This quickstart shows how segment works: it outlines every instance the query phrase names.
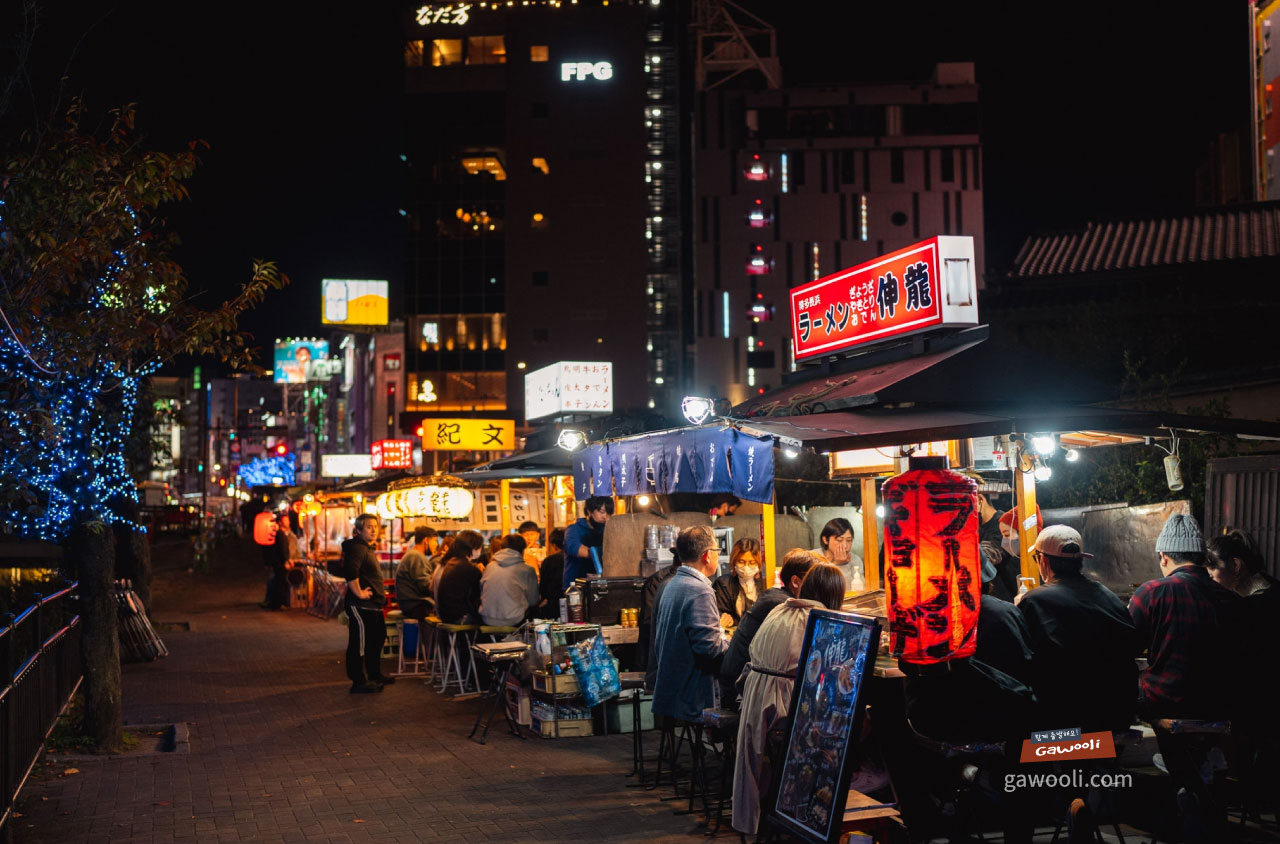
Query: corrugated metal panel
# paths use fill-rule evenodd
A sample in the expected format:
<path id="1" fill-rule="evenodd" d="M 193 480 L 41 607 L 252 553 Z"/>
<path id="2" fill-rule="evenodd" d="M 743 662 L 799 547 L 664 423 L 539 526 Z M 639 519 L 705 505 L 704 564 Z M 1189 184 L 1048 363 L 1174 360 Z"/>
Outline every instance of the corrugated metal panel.
<path id="1" fill-rule="evenodd" d="M 1250 533 L 1257 541 L 1269 571 L 1274 576 L 1280 576 L 1280 456 L 1224 458 L 1209 461 L 1206 481 L 1205 526 L 1206 537 L 1219 534 L 1228 526 Z"/>

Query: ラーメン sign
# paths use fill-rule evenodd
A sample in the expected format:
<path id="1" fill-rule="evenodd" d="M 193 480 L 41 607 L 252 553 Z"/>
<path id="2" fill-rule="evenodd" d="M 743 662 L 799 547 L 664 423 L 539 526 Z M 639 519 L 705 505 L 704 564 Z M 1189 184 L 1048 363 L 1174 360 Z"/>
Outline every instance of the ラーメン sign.
<path id="1" fill-rule="evenodd" d="M 441 418 L 429 418 L 422 421 L 422 448 L 428 451 L 508 451 L 516 449 L 514 420 L 505 419 Z"/>
<path id="2" fill-rule="evenodd" d="M 838 353 L 858 346 L 877 343 L 942 327 L 977 325 L 978 317 L 973 241 L 972 237 L 938 236 L 790 290 L 793 341 L 797 360 Z"/>

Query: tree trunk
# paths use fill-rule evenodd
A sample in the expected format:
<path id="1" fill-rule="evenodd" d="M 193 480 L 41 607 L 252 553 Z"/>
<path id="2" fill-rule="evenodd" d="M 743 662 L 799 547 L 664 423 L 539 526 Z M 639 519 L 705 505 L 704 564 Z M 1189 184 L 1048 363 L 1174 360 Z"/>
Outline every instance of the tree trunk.
<path id="1" fill-rule="evenodd" d="M 114 752 L 122 747 L 122 695 L 117 607 L 113 586 L 115 545 L 113 533 L 104 522 L 91 522 L 74 527 L 69 544 L 69 559 L 80 583 L 80 611 L 83 628 L 81 647 L 84 677 L 83 690 L 84 703 L 83 732 L 96 740 L 98 752 Z"/>

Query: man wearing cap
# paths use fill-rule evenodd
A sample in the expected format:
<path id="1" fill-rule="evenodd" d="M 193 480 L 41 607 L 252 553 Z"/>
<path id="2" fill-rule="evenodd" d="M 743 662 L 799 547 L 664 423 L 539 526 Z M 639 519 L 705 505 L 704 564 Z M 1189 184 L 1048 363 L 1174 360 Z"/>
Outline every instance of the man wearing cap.
<path id="1" fill-rule="evenodd" d="M 435 529 L 423 526 L 413 530 L 413 544 L 400 560 L 395 572 L 395 593 L 398 606 L 405 617 L 422 621 L 434 610 L 431 588 L 433 568 L 431 561 L 438 539 Z"/>
<path id="2" fill-rule="evenodd" d="M 1018 606 L 1026 622 L 1033 654 L 1031 684 L 1039 701 L 1041 725 L 1046 729 L 1080 727 L 1086 730 L 1126 730 L 1132 720 L 1137 669 L 1133 659 L 1134 626 L 1123 602 L 1107 587 L 1083 574 L 1083 563 L 1094 556 L 1084 552 L 1080 533 L 1066 525 L 1053 525 L 1040 532 L 1032 551 L 1043 585 L 1024 595 Z"/>
<path id="3" fill-rule="evenodd" d="M 1163 577 L 1141 585 L 1131 598 L 1128 609 L 1137 632 L 1136 651 L 1148 651 L 1148 667 L 1141 673 L 1139 706 L 1144 715 L 1162 717 L 1225 718 L 1229 715 L 1233 676 L 1229 661 L 1237 646 L 1232 639 L 1239 596 L 1214 582 L 1208 568 L 1205 546 L 1199 527 L 1191 515 L 1173 514 L 1166 522 L 1155 544 Z"/>

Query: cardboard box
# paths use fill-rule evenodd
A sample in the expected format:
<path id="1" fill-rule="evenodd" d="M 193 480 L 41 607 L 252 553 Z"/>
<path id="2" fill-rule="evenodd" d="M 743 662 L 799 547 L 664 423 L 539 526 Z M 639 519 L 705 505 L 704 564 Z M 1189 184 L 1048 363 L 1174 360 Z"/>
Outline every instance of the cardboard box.
<path id="1" fill-rule="evenodd" d="M 521 725 L 527 727 L 531 726 L 531 706 L 530 689 L 523 686 L 517 678 L 508 677 L 506 684 L 506 704 L 511 718 Z"/>
<path id="2" fill-rule="evenodd" d="M 534 671 L 532 675 L 533 691 L 549 694 L 576 694 L 580 692 L 580 687 L 576 675 L 572 674 L 562 674 L 558 675 L 542 671 Z"/>
<path id="3" fill-rule="evenodd" d="M 594 732 L 592 719 L 577 719 L 553 721 L 543 721 L 532 717 L 531 728 L 533 732 L 545 738 L 559 738 L 592 736 Z"/>

